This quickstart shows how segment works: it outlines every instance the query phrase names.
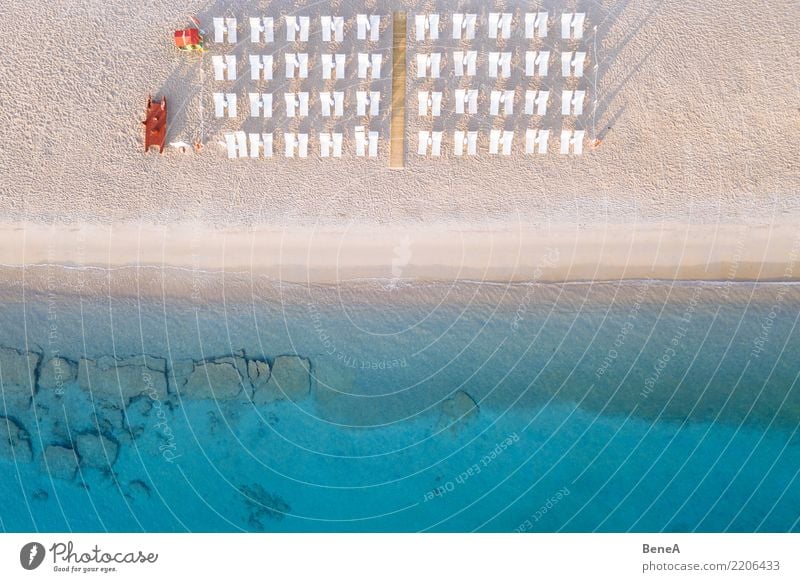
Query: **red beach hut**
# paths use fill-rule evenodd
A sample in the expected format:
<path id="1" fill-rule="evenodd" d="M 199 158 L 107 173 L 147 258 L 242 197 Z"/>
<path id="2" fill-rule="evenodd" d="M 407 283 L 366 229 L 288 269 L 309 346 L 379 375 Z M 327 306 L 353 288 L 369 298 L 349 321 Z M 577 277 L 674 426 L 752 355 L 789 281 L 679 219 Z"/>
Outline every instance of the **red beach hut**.
<path id="1" fill-rule="evenodd" d="M 194 28 L 181 29 L 174 32 L 174 38 L 175 46 L 181 50 L 186 51 L 198 51 L 202 52 L 203 48 L 203 38 L 198 29 Z"/>

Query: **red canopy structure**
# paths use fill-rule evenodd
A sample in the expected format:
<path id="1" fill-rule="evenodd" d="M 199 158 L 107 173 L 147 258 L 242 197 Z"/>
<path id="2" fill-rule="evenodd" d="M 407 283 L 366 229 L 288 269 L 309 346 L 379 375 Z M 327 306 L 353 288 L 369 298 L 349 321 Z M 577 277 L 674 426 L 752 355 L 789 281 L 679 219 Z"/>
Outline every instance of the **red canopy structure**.
<path id="1" fill-rule="evenodd" d="M 145 154 L 149 151 L 150 147 L 155 146 L 159 147 L 159 153 L 163 153 L 165 145 L 167 124 L 167 102 L 165 97 L 160 101 L 153 101 L 151 96 L 148 96 L 146 112 L 146 120 L 142 122 L 145 126 L 145 140 L 144 138 Z"/>
<path id="2" fill-rule="evenodd" d="M 203 47 L 203 38 L 198 29 L 194 28 L 187 28 L 189 29 L 178 30 L 174 32 L 174 38 L 175 46 L 181 50 L 188 51 L 202 51 Z"/>

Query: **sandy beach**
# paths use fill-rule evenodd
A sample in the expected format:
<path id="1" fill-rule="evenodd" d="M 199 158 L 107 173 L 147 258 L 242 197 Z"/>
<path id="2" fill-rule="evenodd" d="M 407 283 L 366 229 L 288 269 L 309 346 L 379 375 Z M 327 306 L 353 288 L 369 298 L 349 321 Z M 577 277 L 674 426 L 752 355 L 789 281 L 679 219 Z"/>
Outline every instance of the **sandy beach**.
<path id="1" fill-rule="evenodd" d="M 546 156 L 525 155 L 522 135 L 529 121 L 521 112 L 502 120 L 480 114 L 468 122 L 484 134 L 491 126 L 516 130 L 514 155 L 457 157 L 447 148 L 439 159 L 417 156 L 414 139 L 426 121 L 407 111 L 406 169 L 389 170 L 386 111 L 370 123 L 382 134 L 378 158 L 356 158 L 348 141 L 342 159 L 322 159 L 313 136 L 308 159 L 228 160 L 218 142 L 223 132 L 253 122 L 240 119 L 200 125 L 199 103 L 211 110 L 210 56 L 225 51 L 212 44 L 203 62 L 172 47 L 171 31 L 187 24 L 186 14 L 197 15 L 207 27 L 212 15 L 238 16 L 243 25 L 236 51 L 248 51 L 244 22 L 251 11 L 287 14 L 289 2 L 240 4 L 197 1 L 178 6 L 158 1 L 119 5 L 14 0 L 0 7 L 0 50 L 6 55 L 0 96 L 4 105 L 0 130 L 0 263 L 7 267 L 60 264 L 108 267 L 142 265 L 259 272 L 290 281 L 336 282 L 360 278 L 528 280 L 558 281 L 633 278 L 766 280 L 797 279 L 797 217 L 800 210 L 800 163 L 790 147 L 800 141 L 799 89 L 800 57 L 793 48 L 795 4 L 786 0 L 771 0 L 767 6 L 744 2 L 576 2 L 568 8 L 586 10 L 589 23 L 584 43 L 591 54 L 585 85 L 596 102 L 575 123 L 603 144 L 578 156 L 560 156 L 554 143 Z M 201 153 L 142 154 L 142 109 L 149 93 L 170 99 L 169 141 L 197 139 L 201 126 L 206 145 Z M 389 15 L 393 10 L 454 12 L 448 3 L 391 2 L 369 2 L 369 11 Z M 480 88 L 524 84 L 521 35 L 508 47 L 515 51 L 512 80 L 506 83 L 478 73 Z M 314 115 L 301 121 L 274 117 L 269 129 L 332 129 L 332 123 Z M 352 19 L 364 6 L 348 0 L 335 7 L 348 21 L 342 52 L 356 53 Z M 407 95 L 436 87 L 453 79 L 418 79 L 409 74 Z M 348 135 L 359 122 L 348 92 L 345 117 L 335 125 Z M 446 133 L 464 124 L 451 110 L 437 121 Z M 321 88 L 318 69 L 298 86 L 312 92 Z M 504 4 L 519 24 L 528 4 L 511 2 Z M 459 6 L 484 16 L 490 9 L 478 2 L 460 2 Z M 273 86 L 276 93 L 288 89 L 278 66 Z M 293 10 L 314 17 L 330 9 L 311 6 Z M 445 54 L 452 49 L 446 22 L 440 46 Z M 243 72 L 233 89 L 246 92 L 249 77 Z M 286 41 L 276 33 L 275 54 L 288 50 Z M 307 49 L 313 56 L 325 47 L 313 38 Z M 482 52 L 492 47 L 480 33 L 476 45 Z M 565 3 L 541 2 L 555 15 Z M 391 50 L 389 33 L 374 50 Z M 388 73 L 376 87 L 391 90 Z M 348 78 L 342 87 L 350 91 L 359 82 Z M 543 120 L 559 129 L 560 116 Z M 558 44 L 555 25 L 547 43 Z M 426 48 L 410 42 L 409 54 Z"/>

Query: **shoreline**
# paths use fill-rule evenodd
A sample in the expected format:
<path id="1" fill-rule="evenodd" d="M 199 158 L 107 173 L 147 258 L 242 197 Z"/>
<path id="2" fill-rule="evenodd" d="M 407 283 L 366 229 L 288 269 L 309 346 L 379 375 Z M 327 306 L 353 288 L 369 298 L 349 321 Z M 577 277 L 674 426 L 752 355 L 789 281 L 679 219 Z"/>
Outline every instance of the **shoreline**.
<path id="1" fill-rule="evenodd" d="M 14 223 L 0 225 L 0 265 L 6 269 L 55 266 L 121 271 L 132 269 L 177 269 L 200 275 L 222 274 L 264 276 L 281 283 L 332 284 L 369 281 L 436 282 L 461 281 L 508 283 L 536 282 L 555 283 L 654 279 L 672 281 L 800 281 L 800 232 L 790 222 L 767 225 L 720 225 L 648 223 L 586 226 L 577 224 L 513 225 L 487 230 L 458 228 L 444 224 L 429 226 L 385 227 L 354 225 L 342 230 L 303 228 L 290 230 L 264 226 L 245 229 L 211 229 L 202 225 L 174 225 L 122 224 L 106 227 L 87 224 L 50 225 Z"/>

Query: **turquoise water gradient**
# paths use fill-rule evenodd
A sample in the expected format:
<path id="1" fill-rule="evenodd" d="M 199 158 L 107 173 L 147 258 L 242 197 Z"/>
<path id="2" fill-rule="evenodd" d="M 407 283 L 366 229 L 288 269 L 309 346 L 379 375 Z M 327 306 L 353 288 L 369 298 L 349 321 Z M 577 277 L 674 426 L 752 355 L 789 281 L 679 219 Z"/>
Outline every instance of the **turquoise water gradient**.
<path id="1" fill-rule="evenodd" d="M 37 462 L 17 465 L 0 461 L 0 524 L 5 531 L 606 531 L 800 531 L 800 357 L 800 294 L 794 286 L 642 283 L 506 287 L 463 283 L 455 286 L 366 286 L 360 289 L 278 288 L 243 299 L 203 302 L 125 298 L 57 298 L 60 352 L 71 358 L 145 353 L 173 360 L 217 357 L 243 350 L 252 358 L 298 353 L 312 360 L 313 389 L 308 399 L 255 407 L 249 401 L 215 402 L 170 397 L 168 421 L 179 457 L 168 463 L 157 450 L 164 437 L 150 417 L 137 437 L 113 433 L 121 454 L 111 470 L 84 469 L 73 482 L 50 478 Z M 53 349 L 43 325 L 54 299 L 42 296 L 3 304 L 0 344 Z M 75 385 L 61 407 L 47 412 L 74 423 L 91 406 Z M 460 389 L 478 404 L 478 412 L 460 420 L 443 403 Z M 28 425 L 36 453 L 53 437 Z"/>

